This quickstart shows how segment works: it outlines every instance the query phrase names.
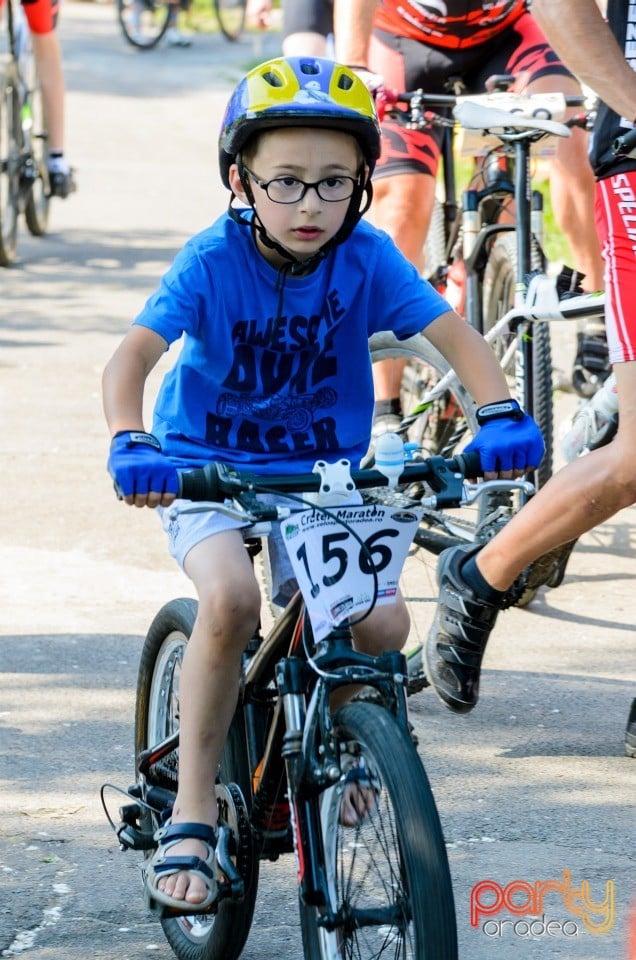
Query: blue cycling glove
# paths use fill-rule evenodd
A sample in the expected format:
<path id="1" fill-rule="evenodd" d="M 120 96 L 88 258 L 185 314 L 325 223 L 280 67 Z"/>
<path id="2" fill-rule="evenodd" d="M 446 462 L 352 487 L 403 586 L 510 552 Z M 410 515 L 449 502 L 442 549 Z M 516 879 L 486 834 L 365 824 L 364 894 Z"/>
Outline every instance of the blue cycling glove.
<path id="1" fill-rule="evenodd" d="M 545 451 L 545 445 L 540 429 L 532 418 L 521 410 L 517 402 L 513 400 L 506 400 L 499 403 L 488 404 L 477 411 L 477 418 L 481 428 L 464 452 L 478 452 L 483 473 L 498 473 L 510 471 L 528 471 L 537 468 Z"/>
<path id="2" fill-rule="evenodd" d="M 170 460 L 162 454 L 160 442 L 152 435 L 139 431 L 121 431 L 112 438 L 108 464 L 108 470 L 115 482 L 116 489 L 124 496 L 144 495 L 150 493 L 178 493 L 179 488 L 177 470 Z"/>

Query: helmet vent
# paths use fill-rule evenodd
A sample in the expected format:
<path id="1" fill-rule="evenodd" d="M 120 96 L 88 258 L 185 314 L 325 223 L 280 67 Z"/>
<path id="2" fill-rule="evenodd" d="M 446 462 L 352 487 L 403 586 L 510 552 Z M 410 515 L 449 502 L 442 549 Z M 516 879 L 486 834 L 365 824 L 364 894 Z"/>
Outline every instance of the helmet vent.
<path id="1" fill-rule="evenodd" d="M 312 61 L 306 61 L 306 60 L 300 63 L 300 71 L 305 74 L 312 75 L 317 75 L 320 71 L 318 64 Z"/>
<path id="2" fill-rule="evenodd" d="M 353 85 L 353 79 L 349 76 L 342 73 L 338 80 L 338 88 L 345 90 L 349 90 Z"/>
<path id="3" fill-rule="evenodd" d="M 262 76 L 263 80 L 267 83 L 274 87 L 283 87 L 283 81 L 278 75 L 271 71 L 266 71 Z"/>

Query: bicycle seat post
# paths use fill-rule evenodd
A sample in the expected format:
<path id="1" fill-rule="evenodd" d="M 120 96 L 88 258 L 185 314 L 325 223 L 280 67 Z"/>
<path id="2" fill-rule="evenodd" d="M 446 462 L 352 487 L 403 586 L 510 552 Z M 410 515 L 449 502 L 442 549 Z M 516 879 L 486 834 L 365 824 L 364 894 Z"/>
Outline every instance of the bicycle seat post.
<path id="1" fill-rule="evenodd" d="M 530 141 L 527 137 L 523 136 L 514 142 L 515 152 L 515 174 L 514 178 L 515 192 L 515 213 L 517 224 L 516 234 L 517 242 L 517 289 L 516 298 L 525 296 L 526 279 L 532 268 L 531 201 Z"/>

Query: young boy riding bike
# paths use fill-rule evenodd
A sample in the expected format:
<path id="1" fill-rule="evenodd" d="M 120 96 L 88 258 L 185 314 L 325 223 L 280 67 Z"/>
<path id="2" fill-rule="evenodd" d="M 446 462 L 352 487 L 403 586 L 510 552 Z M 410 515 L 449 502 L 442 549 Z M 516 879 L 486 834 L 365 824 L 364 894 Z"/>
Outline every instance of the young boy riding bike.
<path id="1" fill-rule="evenodd" d="M 178 468 L 193 468 L 215 459 L 266 474 L 310 471 L 315 461 L 347 458 L 357 467 L 370 442 L 373 390 L 368 336 L 389 329 L 402 339 L 422 331 L 451 363 L 481 408 L 484 425 L 473 442 L 489 475 L 511 477 L 538 466 L 544 446 L 536 424 L 510 400 L 505 378 L 489 347 L 418 274 L 386 235 L 360 220 L 371 199 L 370 177 L 380 151 L 379 129 L 372 100 L 362 81 L 349 69 L 329 60 L 281 57 L 251 70 L 235 90 L 225 113 L 219 140 L 220 176 L 232 195 L 228 212 L 186 244 L 107 365 L 104 375 L 104 407 L 112 438 L 108 467 L 127 504 L 161 508 L 171 551 L 195 585 L 199 600 L 198 617 L 184 657 L 181 676 L 179 789 L 170 824 L 158 834 L 159 846 L 146 871 L 150 899 L 190 914 L 211 904 L 217 895 L 213 864 L 217 813 L 213 781 L 237 698 L 241 654 L 257 624 L 260 594 L 237 522 L 213 513 L 170 517 L 164 509 L 175 501 Z M 394 604 L 378 608 L 353 630 L 357 647 L 373 655 L 404 646 L 410 628 L 406 606 L 400 596 Z M 142 414 L 145 380 L 166 349 L 183 335 L 182 349 L 157 398 L 152 435 L 145 432 Z M 364 814 L 364 793 L 351 789 L 351 821 Z M 311 419 L 299 429 L 289 411 L 301 408 Z"/>

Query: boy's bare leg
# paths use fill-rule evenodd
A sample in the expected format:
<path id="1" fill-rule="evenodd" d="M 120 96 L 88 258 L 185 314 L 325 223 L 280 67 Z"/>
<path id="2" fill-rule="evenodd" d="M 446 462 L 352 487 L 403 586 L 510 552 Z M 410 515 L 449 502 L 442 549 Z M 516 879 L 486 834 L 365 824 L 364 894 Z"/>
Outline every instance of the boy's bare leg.
<path id="1" fill-rule="evenodd" d="M 55 30 L 45 34 L 32 34 L 33 49 L 40 80 L 44 115 L 47 129 L 49 150 L 63 151 L 64 147 L 65 115 L 64 111 L 65 85 L 63 71 L 61 47 Z"/>
<path id="2" fill-rule="evenodd" d="M 227 530 L 202 541 L 188 553 L 185 563 L 186 572 L 195 585 L 199 599 L 198 615 L 184 655 L 180 680 L 180 725 L 179 788 L 172 815 L 172 823 L 191 822 L 216 825 L 217 807 L 215 797 L 215 776 L 237 699 L 241 655 L 257 624 L 260 607 L 260 593 L 240 532 Z M 202 878 L 184 871 L 159 881 L 159 888 L 170 896 L 195 904 L 204 900 L 207 892 Z M 186 840 L 171 848 L 169 855 L 191 855 L 205 857 L 205 846 L 196 840 Z"/>

